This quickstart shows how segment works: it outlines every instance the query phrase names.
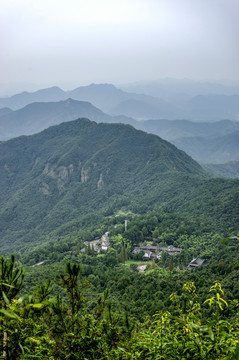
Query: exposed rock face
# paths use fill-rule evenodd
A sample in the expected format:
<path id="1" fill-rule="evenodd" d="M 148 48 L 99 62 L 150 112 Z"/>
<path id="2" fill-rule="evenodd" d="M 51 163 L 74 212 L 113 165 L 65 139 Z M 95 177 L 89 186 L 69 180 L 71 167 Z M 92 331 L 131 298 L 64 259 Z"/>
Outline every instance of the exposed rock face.
<path id="1" fill-rule="evenodd" d="M 97 186 L 98 189 L 102 188 L 104 184 L 103 179 L 103 175 L 101 172 L 100 177 L 98 181 Z"/>
<path id="2" fill-rule="evenodd" d="M 84 170 L 83 168 L 81 171 L 81 182 L 83 183 L 87 182 L 87 181 L 89 177 L 89 169 Z"/>
<path id="3" fill-rule="evenodd" d="M 7 175 L 13 175 L 12 171 L 11 171 L 9 166 L 7 165 L 9 164 L 5 164 L 4 166 L 4 170 L 9 174 Z"/>
<path id="4" fill-rule="evenodd" d="M 45 195 L 51 195 L 50 189 L 48 184 L 44 183 L 43 183 L 39 190 Z"/>
<path id="5" fill-rule="evenodd" d="M 68 167 L 69 174 L 72 174 L 74 172 L 74 168 L 73 164 L 70 164 Z"/>
<path id="6" fill-rule="evenodd" d="M 43 171 L 43 174 L 48 176 L 56 180 L 57 184 L 57 187 L 59 191 L 63 190 L 64 186 L 68 181 L 70 176 L 74 171 L 74 167 L 73 164 L 67 165 L 69 166 L 61 166 L 57 167 L 57 165 L 49 163 L 47 163 Z M 45 194 L 47 194 L 49 190 L 49 186 L 47 190 L 45 186 L 43 186 L 40 190 Z M 46 183 L 44 184 L 48 186 Z"/>

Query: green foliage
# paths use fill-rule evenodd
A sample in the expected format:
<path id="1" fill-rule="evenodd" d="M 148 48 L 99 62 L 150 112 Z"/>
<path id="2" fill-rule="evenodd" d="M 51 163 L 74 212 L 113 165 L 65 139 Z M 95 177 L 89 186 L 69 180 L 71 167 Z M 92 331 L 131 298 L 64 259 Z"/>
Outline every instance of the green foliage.
<path id="1" fill-rule="evenodd" d="M 169 302 L 171 310 L 161 311 L 156 312 L 153 318 L 146 317 L 140 327 L 137 321 L 133 321 L 129 316 L 127 309 L 118 312 L 114 311 L 109 297 L 111 292 L 107 289 L 98 298 L 93 308 L 88 307 L 83 295 L 87 284 L 79 280 L 80 270 L 79 264 L 66 263 L 66 273 L 61 275 L 62 285 L 66 292 L 65 300 L 58 295 L 54 298 L 49 298 L 51 291 L 51 284 L 39 285 L 33 296 L 29 295 L 25 298 L 14 299 L 6 302 L 6 309 L 1 309 L 0 316 L 0 325 L 6 337 L 2 338 L 0 351 L 6 359 L 79 359 L 110 359 L 114 358 L 119 360 L 136 359 L 147 359 L 151 360 L 166 359 L 206 359 L 210 360 L 221 359 L 236 359 L 239 345 L 239 335 L 238 300 L 226 301 L 221 297 L 225 295 L 218 280 L 208 291 L 214 295 L 204 301 L 197 293 L 195 283 L 190 280 L 184 283 L 179 294 L 175 292 L 171 294 Z M 215 308 L 215 312 L 205 318 L 203 314 L 203 308 L 207 303 Z M 233 322 L 225 318 L 227 307 L 231 311 Z"/>
<path id="2" fill-rule="evenodd" d="M 31 243 L 31 249 L 51 243 L 57 248 L 59 239 L 68 239 L 61 244 L 62 250 L 68 246 L 69 239 L 76 242 L 80 238 L 82 242 L 89 238 L 88 228 L 104 222 L 105 216 L 128 213 L 145 214 L 149 211 L 155 210 L 166 213 L 179 213 L 186 218 L 190 218 L 213 231 L 236 231 L 237 224 L 236 219 L 238 212 L 238 180 L 206 179 L 203 169 L 184 153 L 178 150 L 172 145 L 155 136 L 138 131 L 129 126 L 117 124 L 97 124 L 85 119 L 75 121 L 52 127 L 34 136 L 17 138 L 0 144 L 0 192 L 1 208 L 0 212 L 1 234 L 0 243 L 3 255 L 13 251 L 26 256 Z M 146 225 L 139 229 L 128 229 L 125 235 L 131 242 L 146 241 L 153 230 L 158 237 L 157 226 Z"/>
<path id="3" fill-rule="evenodd" d="M 0 257 L 0 302 L 1 306 L 4 302 L 7 304 L 18 294 L 22 287 L 24 276 L 23 268 L 21 267 L 16 267 L 15 258 L 16 257 L 12 254 L 8 262 L 4 257 Z"/>

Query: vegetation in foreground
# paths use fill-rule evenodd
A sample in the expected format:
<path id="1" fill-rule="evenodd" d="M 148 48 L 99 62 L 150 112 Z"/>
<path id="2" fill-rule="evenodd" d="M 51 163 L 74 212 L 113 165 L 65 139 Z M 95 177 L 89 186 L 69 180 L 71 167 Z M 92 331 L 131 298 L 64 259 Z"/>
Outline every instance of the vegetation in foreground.
<path id="1" fill-rule="evenodd" d="M 60 275 L 61 292 L 52 297 L 52 283 L 48 281 L 42 285 L 38 284 L 36 289 L 33 293 L 23 297 L 18 296 L 23 284 L 24 274 L 23 269 L 15 265 L 15 259 L 12 255 L 9 261 L 1 257 L 0 264 L 0 302 L 1 306 L 0 315 L 1 338 L 0 343 L 1 357 L 5 359 L 133 359 L 237 359 L 239 350 L 239 320 L 238 313 L 239 303 L 237 299 L 228 299 L 221 286 L 220 282 L 216 281 L 212 284 L 206 297 L 198 296 L 194 281 L 189 280 L 180 285 L 180 291 L 172 293 L 169 300 L 171 304 L 166 312 L 160 309 L 151 317 L 146 317 L 142 323 L 131 318 L 126 309 L 113 309 L 108 288 L 101 294 L 94 303 L 87 301 L 87 294 L 90 288 L 89 282 L 80 278 L 81 265 L 67 263 L 65 273 Z"/>

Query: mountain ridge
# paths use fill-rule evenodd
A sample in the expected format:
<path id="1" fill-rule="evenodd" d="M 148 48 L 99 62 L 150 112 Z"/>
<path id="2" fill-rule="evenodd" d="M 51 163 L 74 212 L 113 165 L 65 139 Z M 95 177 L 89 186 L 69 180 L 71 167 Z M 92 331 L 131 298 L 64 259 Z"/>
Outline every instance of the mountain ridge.
<path id="1" fill-rule="evenodd" d="M 0 143 L 0 199 L 1 203 L 0 216 L 0 244 L 2 253 L 17 252 L 23 253 L 31 246 L 64 236 L 70 236 L 71 232 L 82 229 L 85 223 L 97 224 L 107 216 L 113 216 L 119 211 L 130 211 L 137 214 L 143 214 L 150 210 L 154 210 L 172 213 L 179 211 L 197 219 L 212 229 L 234 229 L 236 217 L 238 213 L 238 194 L 239 180 L 209 179 L 200 165 L 173 145 L 155 135 L 148 134 L 129 125 L 97 123 L 86 119 L 79 119 L 51 127 L 35 135 L 23 136 Z"/>
<path id="2" fill-rule="evenodd" d="M 40 102 L 32 103 L 18 110 L 12 111 L 13 110 L 8 111 L 1 116 L 0 117 L 0 140 L 7 140 L 11 138 L 23 135 L 30 135 L 41 131 L 47 128 L 47 127 L 59 124 L 63 122 L 74 120 L 81 117 L 89 118 L 93 121 L 102 122 L 125 122 L 133 124 L 135 121 L 124 116 L 117 116 L 113 117 L 104 113 L 99 109 L 95 107 L 90 103 L 85 101 L 79 101 L 69 98 L 69 99 L 56 102 Z"/>
<path id="3" fill-rule="evenodd" d="M 81 119 L 48 128 L 39 134 L 28 136 L 23 136 L 0 143 L 0 180 L 1 198 L 0 223 L 1 243 L 2 249 L 8 247 L 15 242 L 25 243 L 23 239 L 36 238 L 41 237 L 34 232 L 44 233 L 53 231 L 63 224 L 91 213 L 100 213 L 109 214 L 125 206 L 137 209 L 147 209 L 151 201 L 154 207 L 157 202 L 162 203 L 167 200 L 169 190 L 176 179 L 182 179 L 189 176 L 205 176 L 204 171 L 197 163 L 173 145 L 155 135 L 150 135 L 135 129 L 131 125 L 95 123 L 87 119 Z M 159 195 L 154 196 L 155 190 Z"/>
<path id="4" fill-rule="evenodd" d="M 148 95 L 133 93 L 128 93 L 118 88 L 111 84 L 90 84 L 92 85 L 78 87 L 70 91 L 64 91 L 57 87 L 42 89 L 35 92 L 25 92 L 6 98 L 0 98 L 0 108 L 4 107 L 8 107 L 13 110 L 17 110 L 33 102 L 49 102 L 65 100 L 69 98 L 80 101 L 86 101 L 90 102 L 95 106 L 101 109 L 102 111 L 110 113 L 113 108 L 123 101 L 134 99 L 140 101 L 144 101 L 147 103 L 159 104 L 159 110 L 160 108 L 160 99 Z M 171 109 L 172 105 L 168 104 L 168 110 L 171 114 Z"/>

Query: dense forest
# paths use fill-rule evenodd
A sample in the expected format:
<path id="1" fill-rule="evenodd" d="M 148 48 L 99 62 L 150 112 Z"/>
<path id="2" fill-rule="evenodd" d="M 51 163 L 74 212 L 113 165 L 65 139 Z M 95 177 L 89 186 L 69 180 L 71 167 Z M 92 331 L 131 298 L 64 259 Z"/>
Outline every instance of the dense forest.
<path id="1" fill-rule="evenodd" d="M 32 286 L 31 294 L 24 294 L 24 272 L 13 256 L 7 260 L 1 257 L 1 290 L 0 294 L 1 308 L 0 312 L 1 340 L 1 352 L 4 359 L 29 359 L 33 358 L 46 359 L 190 359 L 237 359 L 239 347 L 238 332 L 238 290 L 237 286 L 238 270 L 229 262 L 221 261 L 218 265 L 209 263 L 204 269 L 192 271 L 175 270 L 171 264 L 167 265 L 167 258 L 159 265 L 152 261 L 145 274 L 138 273 L 132 264 L 120 263 L 120 257 L 116 255 L 116 251 L 109 251 L 107 254 L 99 257 L 94 254 L 84 255 L 70 254 L 72 262 L 66 262 L 65 271 L 61 272 L 63 263 L 66 259 L 52 267 L 42 265 L 37 272 L 38 279 L 51 275 L 52 279 L 37 285 L 32 271 L 26 271 L 26 282 Z M 238 244 L 229 245 L 229 252 L 238 249 Z"/>
<path id="2" fill-rule="evenodd" d="M 0 187 L 1 191 L 0 230 L 1 257 L 0 264 L 0 355 L 4 359 L 193 359 L 237 359 L 239 354 L 238 307 L 239 296 L 238 275 L 238 226 L 239 200 L 238 181 L 211 177 L 201 166 L 173 145 L 154 135 L 149 135 L 128 125 L 116 124 L 98 124 L 84 118 L 49 128 L 38 135 L 21 137 L 0 143 Z M 110 246 L 97 248 L 93 245 L 106 235 Z M 202 263 L 191 271 L 188 265 L 198 257 Z M 177 255 L 166 251 L 169 247 L 178 249 Z M 156 256 L 155 249 L 160 250 L 160 256 Z M 151 253 L 142 249 L 153 249 Z"/>

